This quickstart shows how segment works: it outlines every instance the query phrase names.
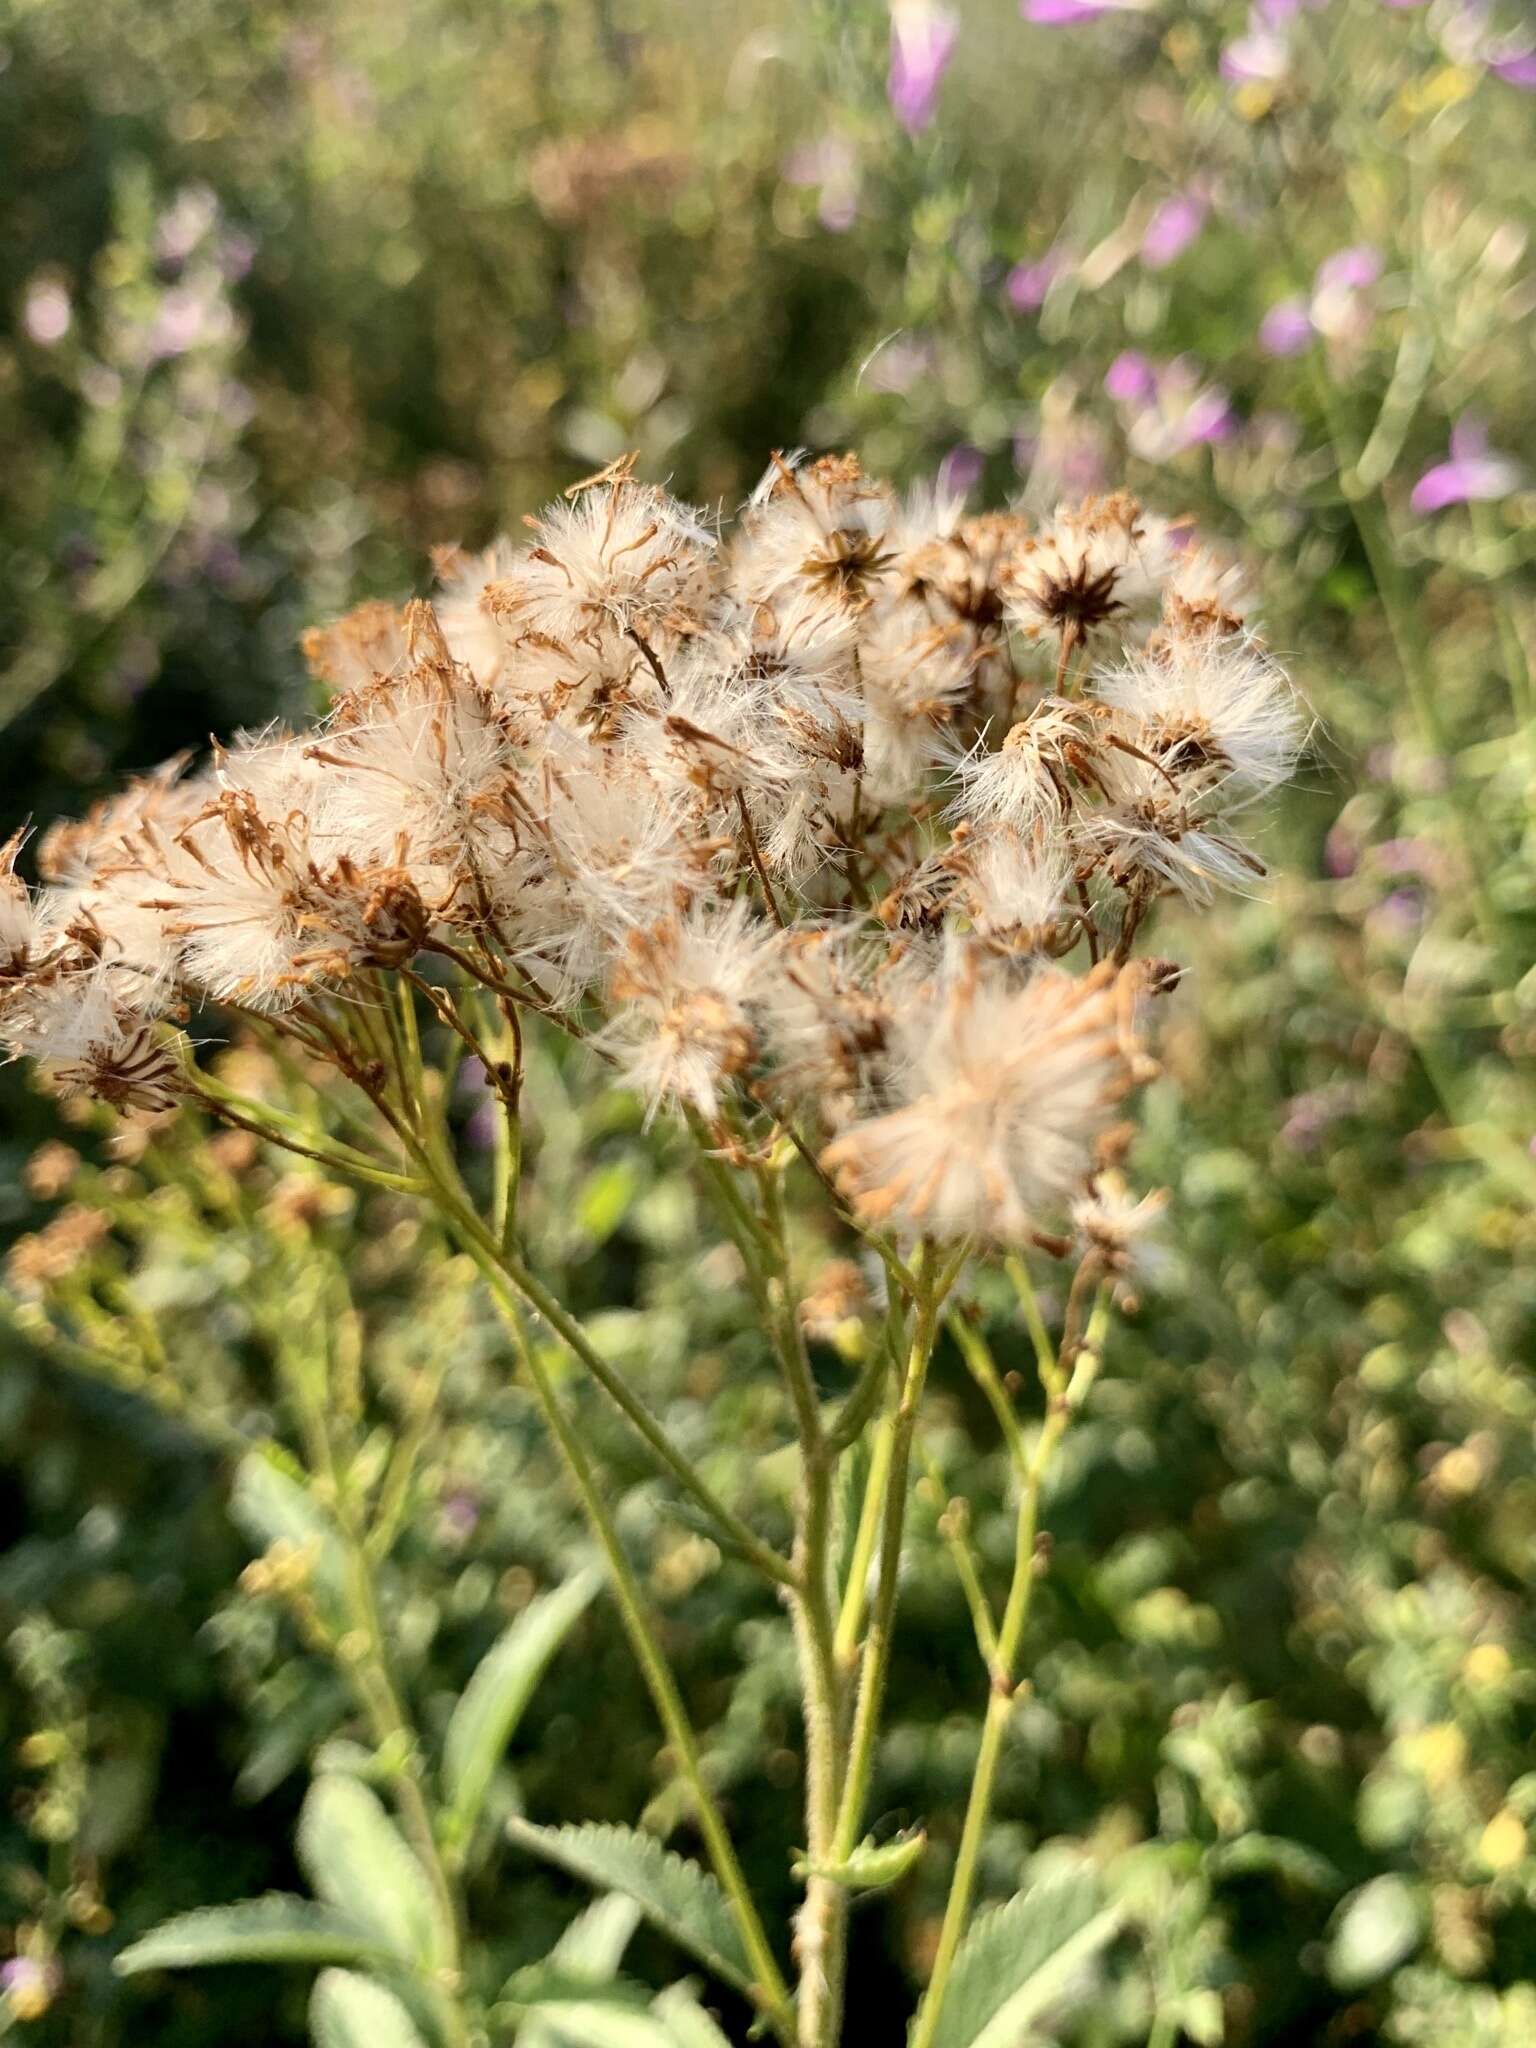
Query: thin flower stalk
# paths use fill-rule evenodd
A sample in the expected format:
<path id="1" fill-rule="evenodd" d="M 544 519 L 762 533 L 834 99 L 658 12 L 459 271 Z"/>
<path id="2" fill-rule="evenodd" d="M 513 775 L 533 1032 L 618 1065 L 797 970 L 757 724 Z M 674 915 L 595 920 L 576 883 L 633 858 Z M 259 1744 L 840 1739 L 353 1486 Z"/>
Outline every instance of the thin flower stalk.
<path id="1" fill-rule="evenodd" d="M 911 2048 L 931 2048 L 940 2023 L 954 1959 L 970 1917 L 981 1849 L 990 1815 L 997 1770 L 1018 1692 L 1017 1662 L 1042 1564 L 1037 1550 L 1041 1496 L 1059 1445 L 1097 1370 L 1109 1299 L 1105 1293 L 1083 1339 L 1077 1338 L 1077 1312 L 1088 1288 L 1097 1283 L 1096 1262 L 1089 1260 L 1075 1276 L 1062 1342 L 1047 1371 L 1042 1360 L 1041 1380 L 1047 1411 L 1020 1477 L 1020 1498 L 1016 1516 L 1014 1563 L 1008 1598 L 987 1660 L 990 1690 L 978 1755 L 931 1976 L 913 2030 Z"/>

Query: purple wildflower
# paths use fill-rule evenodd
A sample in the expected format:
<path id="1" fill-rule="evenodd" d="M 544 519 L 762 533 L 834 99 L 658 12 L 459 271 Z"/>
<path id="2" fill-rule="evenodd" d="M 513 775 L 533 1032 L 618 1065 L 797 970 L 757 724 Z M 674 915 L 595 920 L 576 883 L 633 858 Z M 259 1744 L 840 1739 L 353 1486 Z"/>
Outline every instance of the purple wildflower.
<path id="1" fill-rule="evenodd" d="M 1150 269 L 1162 269 L 1172 264 L 1199 235 L 1205 223 L 1209 208 L 1205 198 L 1193 190 L 1173 194 L 1156 208 L 1143 234 L 1140 251 L 1142 262 Z"/>
<path id="2" fill-rule="evenodd" d="M 1038 26 L 1071 26 L 1097 19 L 1115 10 L 1115 0 L 1021 0 L 1020 11 L 1024 20 Z"/>
<path id="3" fill-rule="evenodd" d="M 1321 334 L 1333 339 L 1364 336 L 1374 317 L 1372 306 L 1361 296 L 1380 279 L 1385 264 L 1380 251 L 1369 245 L 1361 244 L 1341 249 L 1320 263 L 1315 278 L 1310 310 L 1312 325 Z"/>
<path id="4" fill-rule="evenodd" d="M 965 499 L 981 480 L 986 460 L 981 451 L 971 444 L 961 443 L 952 448 L 943 460 L 938 473 L 938 488 L 944 497 Z"/>
<path id="5" fill-rule="evenodd" d="M 1115 358 L 1105 375 L 1104 390 L 1116 402 L 1131 403 L 1150 399 L 1156 388 L 1156 373 L 1150 360 L 1140 351 L 1124 351 Z"/>
<path id="6" fill-rule="evenodd" d="M 1469 416 L 1458 422 L 1450 437 L 1449 459 L 1432 467 L 1420 477 L 1411 494 L 1411 509 L 1424 516 L 1460 503 L 1497 500 L 1511 493 L 1523 479 L 1520 467 L 1510 458 L 1490 450 L 1482 424 Z"/>
<path id="7" fill-rule="evenodd" d="M 959 36 L 960 16 L 927 0 L 893 0 L 891 15 L 891 53 L 887 87 L 888 101 L 897 119 L 910 135 L 917 135 L 932 122 L 939 89 Z"/>
<path id="8" fill-rule="evenodd" d="M 1321 292 L 1343 289 L 1359 290 L 1368 288 L 1379 280 L 1384 266 L 1380 252 L 1371 245 L 1361 244 L 1344 248 L 1323 261 L 1316 274 L 1314 289 Z"/>
<path id="9" fill-rule="evenodd" d="M 1291 297 L 1278 302 L 1265 314 L 1258 330 L 1259 345 L 1263 353 L 1272 357 L 1288 357 L 1304 351 L 1314 338 L 1314 329 L 1307 302 L 1299 297 Z"/>
<path id="10" fill-rule="evenodd" d="M 1015 265 L 1009 272 L 1005 286 L 1006 297 L 1016 311 L 1033 312 L 1043 304 L 1051 285 L 1064 267 L 1064 259 L 1054 250 L 1032 263 Z"/>
<path id="11" fill-rule="evenodd" d="M 1225 47 L 1220 54 L 1219 71 L 1224 80 L 1232 84 L 1271 83 L 1283 78 L 1289 66 L 1289 47 L 1284 35 L 1251 18 L 1248 32 Z"/>
<path id="12" fill-rule="evenodd" d="M 1524 90 L 1536 90 L 1536 44 L 1529 48 L 1489 62 L 1488 69 L 1501 80 Z"/>

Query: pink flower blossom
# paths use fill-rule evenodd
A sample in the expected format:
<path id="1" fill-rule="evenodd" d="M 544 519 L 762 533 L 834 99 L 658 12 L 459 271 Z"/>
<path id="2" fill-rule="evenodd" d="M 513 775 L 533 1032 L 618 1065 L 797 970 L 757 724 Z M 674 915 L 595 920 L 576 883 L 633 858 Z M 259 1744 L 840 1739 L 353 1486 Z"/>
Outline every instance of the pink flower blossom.
<path id="1" fill-rule="evenodd" d="M 1450 437 L 1449 460 L 1431 467 L 1417 482 L 1410 499 L 1413 510 L 1421 515 L 1435 513 L 1459 503 L 1498 500 L 1517 488 L 1522 480 L 1522 469 L 1511 459 L 1490 450 L 1482 424 L 1468 416 L 1457 423 Z"/>
<path id="2" fill-rule="evenodd" d="M 1314 330 L 1330 339 L 1361 338 L 1373 322 L 1374 309 L 1363 296 L 1380 278 L 1385 264 L 1380 251 L 1368 244 L 1345 247 L 1322 261 L 1316 273 L 1309 311 Z"/>
<path id="3" fill-rule="evenodd" d="M 1289 45 L 1283 35 L 1271 29 L 1250 23 L 1250 31 L 1222 49 L 1219 64 L 1220 75 L 1231 84 L 1272 83 L 1284 77 L 1289 65 Z"/>
<path id="4" fill-rule="evenodd" d="M 963 499 L 971 493 L 980 481 L 985 467 L 985 459 L 981 450 L 970 444 L 962 443 L 953 447 L 941 462 L 938 478 L 939 489 L 944 496 Z"/>
<path id="5" fill-rule="evenodd" d="M 1536 90 L 1536 44 L 1529 48 L 1490 62 L 1488 68 L 1496 76 L 1505 82 L 1525 90 Z"/>
<path id="6" fill-rule="evenodd" d="M 1170 266 L 1200 234 L 1208 214 L 1208 203 L 1202 195 L 1192 191 L 1185 191 L 1173 195 L 1161 203 L 1154 212 L 1143 234 L 1140 251 L 1141 260 L 1148 268 L 1161 269 Z"/>
<path id="7" fill-rule="evenodd" d="M 1203 383 L 1201 367 L 1187 355 L 1156 367 L 1134 351 L 1117 358 L 1105 380 L 1105 389 L 1127 410 L 1126 433 L 1131 450 L 1148 461 L 1165 461 L 1193 446 L 1227 442 L 1237 432 L 1229 393 L 1220 385 Z"/>
<path id="8" fill-rule="evenodd" d="M 1026 21 L 1039 26 L 1070 26 L 1097 19 L 1115 10 L 1116 0 L 1021 0 L 1020 13 Z"/>
<path id="9" fill-rule="evenodd" d="M 1303 352 L 1314 338 L 1314 329 L 1307 302 L 1298 296 L 1278 301 L 1264 316 L 1258 331 L 1259 346 L 1264 353 L 1272 357 L 1287 357 Z"/>
<path id="10" fill-rule="evenodd" d="M 1019 312 L 1033 312 L 1043 304 L 1051 285 L 1064 267 L 1066 260 L 1054 250 L 1032 263 L 1020 263 L 1011 269 L 1006 280 L 1005 292 L 1010 304 Z"/>
<path id="11" fill-rule="evenodd" d="M 916 135 L 930 124 L 934 116 L 939 88 L 958 39 L 960 17 L 945 7 L 930 4 L 930 0 L 893 0 L 891 15 L 891 58 L 886 92 L 893 113 L 909 134 Z"/>
<path id="12" fill-rule="evenodd" d="M 1319 292 L 1341 289 L 1366 289 L 1378 281 L 1383 271 L 1383 260 L 1379 251 L 1370 245 L 1361 244 L 1344 248 L 1323 261 L 1316 274 L 1314 289 Z"/>
<path id="13" fill-rule="evenodd" d="M 1113 360 L 1105 376 L 1103 389 L 1116 402 L 1137 402 L 1150 399 L 1156 389 L 1156 375 L 1151 361 L 1140 351 L 1124 351 Z"/>

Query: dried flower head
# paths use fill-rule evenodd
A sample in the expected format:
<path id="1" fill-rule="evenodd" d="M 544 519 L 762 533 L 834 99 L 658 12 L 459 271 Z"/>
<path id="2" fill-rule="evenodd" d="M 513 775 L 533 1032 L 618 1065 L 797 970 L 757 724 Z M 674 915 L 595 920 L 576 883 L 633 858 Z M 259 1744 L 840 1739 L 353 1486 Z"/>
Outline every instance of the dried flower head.
<path id="1" fill-rule="evenodd" d="M 1139 972 L 1105 963 L 1078 977 L 1049 968 L 1017 987 L 963 955 L 947 962 L 898 1021 L 902 1057 L 892 1081 L 896 1106 L 854 1124 L 825 1149 L 823 1160 L 861 1216 L 913 1236 L 1019 1243 L 1044 1224 L 1086 1182 L 1095 1140 L 1130 1087 L 1149 1070 L 1132 1033 Z"/>
<path id="2" fill-rule="evenodd" d="M 19 839 L 0 853 L 0 1031 L 12 1054 L 38 1059 L 58 1086 L 156 1115 L 188 1091 L 216 1097 L 180 1027 L 201 1009 L 244 1013 L 285 1034 L 308 1072 L 339 1070 L 395 1117 L 385 980 L 406 970 L 425 1023 L 474 1042 L 482 1004 L 509 1030 L 544 1014 L 606 1056 L 651 1105 L 678 1102 L 709 1121 L 722 1147 L 760 1146 L 769 1115 L 817 1144 L 858 1215 L 909 1234 L 1014 1240 L 1088 1197 L 1097 1141 L 1144 1065 L 1130 1026 L 1136 992 L 1175 985 L 1174 962 L 1145 977 L 1129 956 L 1162 893 L 1200 903 L 1262 871 L 1245 842 L 1246 814 L 1293 766 L 1304 724 L 1279 665 L 1246 626 L 1234 573 L 1122 492 L 1061 509 L 1042 531 L 1011 510 L 968 517 L 954 498 L 921 490 L 902 500 L 849 456 L 778 456 L 723 546 L 692 510 L 618 461 L 482 555 L 439 554 L 437 602 L 364 606 L 304 643 L 333 700 L 314 730 L 240 736 L 194 773 L 178 759 L 41 840 L 37 892 L 15 874 Z M 1120 657 L 1071 660 L 1079 642 L 1115 630 Z M 1033 642 L 1056 639 L 1054 678 Z"/>

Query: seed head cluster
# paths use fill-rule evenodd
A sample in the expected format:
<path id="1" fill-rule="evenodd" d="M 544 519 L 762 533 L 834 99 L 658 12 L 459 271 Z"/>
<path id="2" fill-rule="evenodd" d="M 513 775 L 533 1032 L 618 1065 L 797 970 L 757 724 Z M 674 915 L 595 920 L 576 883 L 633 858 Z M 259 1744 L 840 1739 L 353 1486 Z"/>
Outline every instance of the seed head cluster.
<path id="1" fill-rule="evenodd" d="M 471 987 L 577 1032 L 655 1106 L 679 1104 L 722 1134 L 769 1114 L 790 1126 L 859 1217 L 899 1235 L 1014 1242 L 1069 1218 L 1118 1242 L 1135 1228 L 1132 1206 L 1099 1190 L 1124 1096 L 1151 1069 L 1138 1043 L 1139 1012 L 1177 973 L 1133 950 L 1159 897 L 1200 905 L 1263 872 L 1244 833 L 1245 815 L 1293 769 L 1305 723 L 1283 672 L 1248 624 L 1233 572 L 1123 493 L 1064 508 L 1042 527 L 1015 513 L 974 515 L 929 493 L 905 501 L 848 457 L 777 458 L 729 532 L 617 463 L 483 554 L 444 553 L 433 600 L 364 607 L 303 642 L 329 706 L 311 729 L 244 733 L 199 766 L 176 759 L 40 841 L 36 890 L 15 874 L 19 838 L 0 855 L 0 1032 L 12 1053 L 39 1061 L 54 1087 L 141 1111 L 165 1111 L 199 1083 L 190 1027 L 209 1012 L 245 1013 L 324 1045 L 327 1018 L 380 999 L 383 978 L 410 973 L 440 1017 Z"/>

